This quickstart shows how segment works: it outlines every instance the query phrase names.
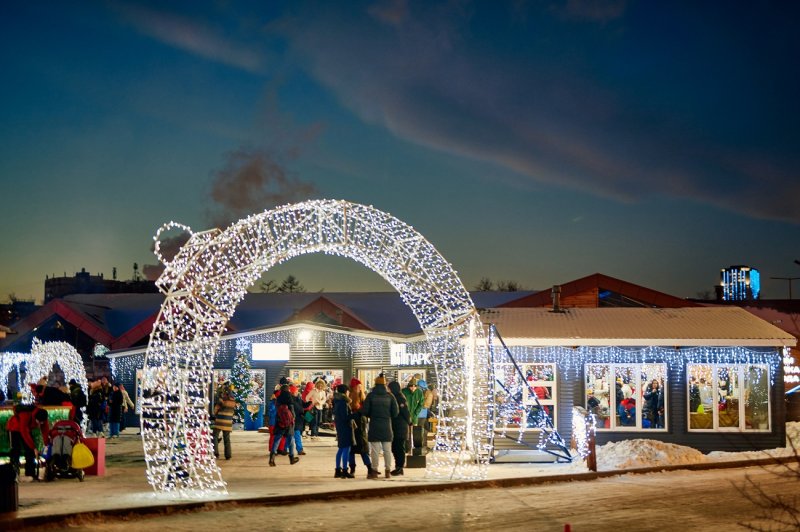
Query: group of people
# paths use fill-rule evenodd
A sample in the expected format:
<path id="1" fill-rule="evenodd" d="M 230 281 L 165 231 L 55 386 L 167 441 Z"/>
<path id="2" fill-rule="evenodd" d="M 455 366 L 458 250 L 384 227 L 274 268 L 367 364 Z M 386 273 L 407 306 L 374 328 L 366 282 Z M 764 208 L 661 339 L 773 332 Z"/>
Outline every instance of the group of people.
<path id="1" fill-rule="evenodd" d="M 32 404 L 15 404 L 13 414 L 7 422 L 6 429 L 11 439 L 10 462 L 17 471 L 20 467 L 20 457 L 25 456 L 25 469 L 21 481 L 38 480 L 37 463 L 40 451 L 48 446 L 50 428 L 48 411 L 43 407 L 50 406 L 70 406 L 69 419 L 80 424 L 83 418 L 83 409 L 87 404 L 86 396 L 78 382 L 71 378 L 68 386 L 56 385 L 49 385 L 47 379 L 43 378 L 37 383 L 29 384 L 33 399 Z"/>
<path id="2" fill-rule="evenodd" d="M 334 478 L 355 478 L 358 456 L 367 470 L 367 479 L 380 478 L 379 467 L 380 454 L 383 454 L 385 478 L 403 475 L 410 430 L 413 425 L 425 423 L 434 406 L 436 392 L 426 386 L 425 381 L 412 378 L 404 389 L 397 380 L 388 384 L 383 374 L 376 378 L 373 389 L 367 395 L 361 382 L 356 378 L 351 379 L 349 385 L 336 381 L 330 384 L 322 377 L 296 385 L 283 376 L 278 384 L 268 406 L 269 446 L 269 466 L 276 466 L 276 456 L 289 456 L 289 463 L 293 465 L 304 455 L 303 437 L 317 438 L 329 413 L 336 433 L 337 450 Z M 235 403 L 227 405 L 224 395 L 215 408 L 214 451 L 218 458 L 218 432 L 231 431 L 227 416 L 232 414 Z M 230 441 L 223 436 L 226 460 L 230 458 Z"/>
<path id="3" fill-rule="evenodd" d="M 86 412 L 89 423 L 87 435 L 91 434 L 95 437 L 106 437 L 107 432 L 109 438 L 118 438 L 121 431 L 125 429 L 125 414 L 135 406 L 123 384 L 119 382 L 110 382 L 106 375 L 100 378 L 89 380 L 89 391 Z M 108 429 L 106 432 L 106 424 Z"/>
<path id="4" fill-rule="evenodd" d="M 333 401 L 333 414 L 338 448 L 334 478 L 354 478 L 356 467 L 356 455 L 360 456 L 367 471 L 367 479 L 376 479 L 380 477 L 380 456 L 383 455 L 385 478 L 403 475 L 411 426 L 426 422 L 435 397 L 433 390 L 428 390 L 424 381 L 411 378 L 404 389 L 397 380 L 387 384 L 385 376 L 381 374 L 376 379 L 370 394 L 365 394 L 361 382 L 356 379 L 351 380 L 350 386 L 338 384 Z"/>

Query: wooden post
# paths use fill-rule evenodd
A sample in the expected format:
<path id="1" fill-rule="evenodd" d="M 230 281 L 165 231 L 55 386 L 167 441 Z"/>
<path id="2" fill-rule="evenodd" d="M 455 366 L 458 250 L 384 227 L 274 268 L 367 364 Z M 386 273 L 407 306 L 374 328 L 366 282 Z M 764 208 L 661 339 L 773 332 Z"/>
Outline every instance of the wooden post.
<path id="1" fill-rule="evenodd" d="M 590 414 L 586 421 L 587 443 L 588 448 L 587 465 L 590 471 L 597 472 L 596 442 L 595 432 L 592 428 L 590 420 L 594 414 Z"/>

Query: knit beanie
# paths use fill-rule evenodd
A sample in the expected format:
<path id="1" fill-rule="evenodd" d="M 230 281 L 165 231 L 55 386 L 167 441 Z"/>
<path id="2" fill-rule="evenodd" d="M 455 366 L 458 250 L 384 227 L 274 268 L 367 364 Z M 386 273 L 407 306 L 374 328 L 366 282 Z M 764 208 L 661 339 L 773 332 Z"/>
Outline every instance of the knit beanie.
<path id="1" fill-rule="evenodd" d="M 351 379 L 350 384 L 350 389 L 354 389 L 357 386 L 361 384 L 361 381 L 354 377 L 354 378 Z"/>
<path id="2" fill-rule="evenodd" d="M 386 384 L 386 380 L 384 375 L 382 374 L 380 374 L 375 380 L 375 385 L 384 385 Z"/>

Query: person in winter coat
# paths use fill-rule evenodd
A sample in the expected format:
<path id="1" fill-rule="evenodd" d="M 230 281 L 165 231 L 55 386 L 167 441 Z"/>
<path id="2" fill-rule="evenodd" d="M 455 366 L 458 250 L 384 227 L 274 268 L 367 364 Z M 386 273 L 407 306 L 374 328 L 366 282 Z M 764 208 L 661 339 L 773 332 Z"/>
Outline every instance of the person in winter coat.
<path id="1" fill-rule="evenodd" d="M 82 423 L 84 415 L 84 411 L 87 406 L 87 398 L 79 383 L 74 379 L 69 380 L 69 386 L 70 400 L 74 408 L 74 412 L 72 415 L 72 420 L 80 425 Z"/>
<path id="2" fill-rule="evenodd" d="M 622 400 L 618 407 L 618 414 L 621 425 L 626 426 L 636 426 L 636 406 L 634 398 L 628 398 Z"/>
<path id="3" fill-rule="evenodd" d="M 327 402 L 327 390 L 326 381 L 322 379 L 318 379 L 314 385 L 314 389 L 309 392 L 308 397 L 312 404 L 312 411 L 314 414 L 311 427 L 311 439 L 314 440 L 319 437 L 319 431 L 323 421 L 323 417 Z"/>
<path id="4" fill-rule="evenodd" d="M 122 394 L 123 398 L 123 414 L 121 418 L 120 425 L 120 431 L 124 431 L 126 427 L 126 419 L 125 414 L 131 410 L 135 409 L 135 403 L 131 399 L 123 383 L 119 383 L 119 389 Z"/>
<path id="5" fill-rule="evenodd" d="M 232 456 L 232 449 L 230 437 L 235 413 L 236 403 L 230 383 L 225 382 L 222 386 L 219 398 L 214 407 L 214 422 L 212 426 L 212 434 L 213 450 L 215 458 L 219 458 L 219 452 L 218 443 L 220 435 L 222 435 L 225 459 L 230 460 Z"/>
<path id="6" fill-rule="evenodd" d="M 108 399 L 109 440 L 110 439 L 119 437 L 120 423 L 122 415 L 124 404 L 123 396 L 118 383 L 114 382 L 112 386 L 112 391 Z"/>
<path id="7" fill-rule="evenodd" d="M 348 471 L 349 458 L 350 450 L 354 441 L 352 424 L 353 418 L 350 406 L 351 400 L 348 394 L 348 386 L 340 383 L 334 393 L 333 406 L 333 418 L 336 431 L 337 443 L 336 465 L 335 478 L 354 478 L 354 475 Z"/>
<path id="8" fill-rule="evenodd" d="M 49 442 L 49 424 L 47 411 L 35 405 L 17 405 L 14 409 L 14 413 L 6 425 L 6 431 L 10 434 L 11 442 L 10 461 L 16 471 L 20 468 L 20 457 L 24 452 L 25 460 L 25 476 L 31 480 L 38 480 L 36 464 L 39 454 L 39 450 L 35 442 L 33 433 L 37 428 L 41 433 L 45 448 Z"/>
<path id="9" fill-rule="evenodd" d="M 417 381 L 415 378 L 411 378 L 408 383 L 406 388 L 402 390 L 403 395 L 405 396 L 412 422 L 413 425 L 416 425 L 418 421 L 419 415 L 423 407 L 424 399 L 424 393 L 417 385 Z"/>
<path id="10" fill-rule="evenodd" d="M 306 435 L 311 436 L 310 431 L 312 425 L 314 421 L 313 419 L 314 413 L 314 406 L 310 397 L 310 393 L 314 388 L 314 383 L 309 381 L 305 383 L 301 396 L 302 401 L 305 406 L 305 411 L 311 413 L 311 421 L 304 421 L 304 425 L 306 429 L 309 429 L 309 432 L 305 433 Z"/>
<path id="11" fill-rule="evenodd" d="M 310 402 L 304 402 L 298 388 L 290 384 L 289 389 L 293 399 L 295 421 L 294 430 L 294 444 L 298 455 L 304 455 L 306 454 L 303 448 L 302 434 L 305 428 L 305 421 L 304 416 L 306 408 L 310 405 Z"/>
<path id="12" fill-rule="evenodd" d="M 90 431 L 96 437 L 105 437 L 103 429 L 104 404 L 105 400 L 101 386 L 99 381 L 94 381 L 90 386 L 90 391 L 88 399 L 87 414 L 90 424 Z"/>
<path id="13" fill-rule="evenodd" d="M 294 456 L 294 447 L 293 443 L 294 435 L 294 401 L 287 385 L 283 385 L 276 401 L 277 407 L 275 430 L 275 439 L 270 453 L 269 462 L 269 466 L 276 466 L 275 457 L 281 442 L 281 438 L 285 438 L 285 448 L 288 449 L 290 464 L 293 465 L 299 461 L 299 457 Z"/>
<path id="14" fill-rule="evenodd" d="M 360 411 L 370 419 L 368 433 L 368 439 L 370 447 L 370 457 L 372 465 L 372 469 L 368 478 L 378 478 L 379 456 L 382 450 L 384 459 L 385 471 L 385 477 L 390 479 L 391 463 L 390 457 L 391 449 L 391 443 L 393 439 L 392 420 L 400 414 L 396 399 L 386 390 L 386 379 L 382 373 L 375 380 L 375 385 L 372 390 L 367 396 Z"/>
<path id="15" fill-rule="evenodd" d="M 647 407 L 647 411 L 651 428 L 664 428 L 664 395 L 660 383 L 657 379 L 654 378 L 643 394 L 643 398 Z"/>
<path id="16" fill-rule="evenodd" d="M 351 401 L 350 405 L 353 412 L 354 420 L 354 442 L 351 448 L 349 460 L 350 473 L 354 475 L 356 468 L 356 455 L 360 455 L 368 473 L 372 470 L 369 454 L 369 447 L 367 437 L 367 423 L 368 419 L 359 411 L 366 397 L 361 383 L 357 378 L 352 378 L 350 382 L 350 389 L 348 393 Z"/>
<path id="17" fill-rule="evenodd" d="M 401 389 L 400 382 L 394 381 L 389 384 L 389 390 L 396 400 L 398 405 L 399 415 L 392 420 L 393 438 L 391 446 L 394 459 L 395 467 L 391 472 L 391 476 L 399 476 L 404 474 L 403 469 L 404 469 L 406 452 L 406 443 L 411 425 L 411 416 L 406 402 L 406 398 Z"/>
<path id="18" fill-rule="evenodd" d="M 288 391 L 288 385 L 282 384 L 275 384 L 275 391 L 272 395 L 267 406 L 267 421 L 269 428 L 269 448 L 272 449 L 272 447 L 275 443 L 275 436 L 278 430 L 275 426 L 278 419 L 278 398 L 284 385 Z M 283 455 L 288 454 L 286 451 L 286 440 L 279 436 L 278 454 Z M 281 381 L 286 380 L 282 376 Z"/>

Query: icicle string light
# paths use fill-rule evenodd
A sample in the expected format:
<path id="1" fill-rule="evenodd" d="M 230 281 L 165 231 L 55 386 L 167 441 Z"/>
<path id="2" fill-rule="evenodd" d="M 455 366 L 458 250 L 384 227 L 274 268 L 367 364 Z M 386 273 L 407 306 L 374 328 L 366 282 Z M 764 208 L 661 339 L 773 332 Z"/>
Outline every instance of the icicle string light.
<path id="1" fill-rule="evenodd" d="M 765 365 L 769 367 L 771 384 L 773 384 L 777 370 L 782 363 L 781 351 L 774 348 L 760 350 L 743 347 L 691 347 L 669 348 L 658 346 L 635 348 L 584 346 L 574 347 L 552 346 L 543 347 L 523 346 L 508 346 L 518 362 L 549 362 L 556 363 L 561 371 L 576 378 L 582 377 L 586 364 L 653 364 L 666 363 L 671 368 L 683 367 L 687 364 L 734 364 Z M 495 349 L 495 363 L 506 362 L 502 358 L 501 349 Z"/>
<path id="2" fill-rule="evenodd" d="M 163 263 L 158 240 L 164 231 L 178 227 L 192 235 L 174 258 L 167 262 L 157 285 L 166 297 L 155 323 L 144 359 L 142 405 L 142 435 L 149 482 L 156 492 L 189 498 L 227 491 L 212 452 L 208 415 L 208 393 L 214 356 L 224 327 L 248 289 L 265 271 L 296 256 L 318 252 L 351 258 L 379 274 L 396 289 L 417 318 L 431 348 L 440 386 L 440 416 L 434 451 L 428 461 L 427 476 L 434 478 L 485 478 L 489 452 L 487 410 L 488 349 L 480 320 L 469 295 L 452 267 L 425 238 L 405 223 L 375 208 L 343 201 L 321 200 L 288 205 L 242 219 L 223 231 L 215 229 L 195 234 L 186 226 L 170 222 L 157 231 L 155 251 Z"/>

